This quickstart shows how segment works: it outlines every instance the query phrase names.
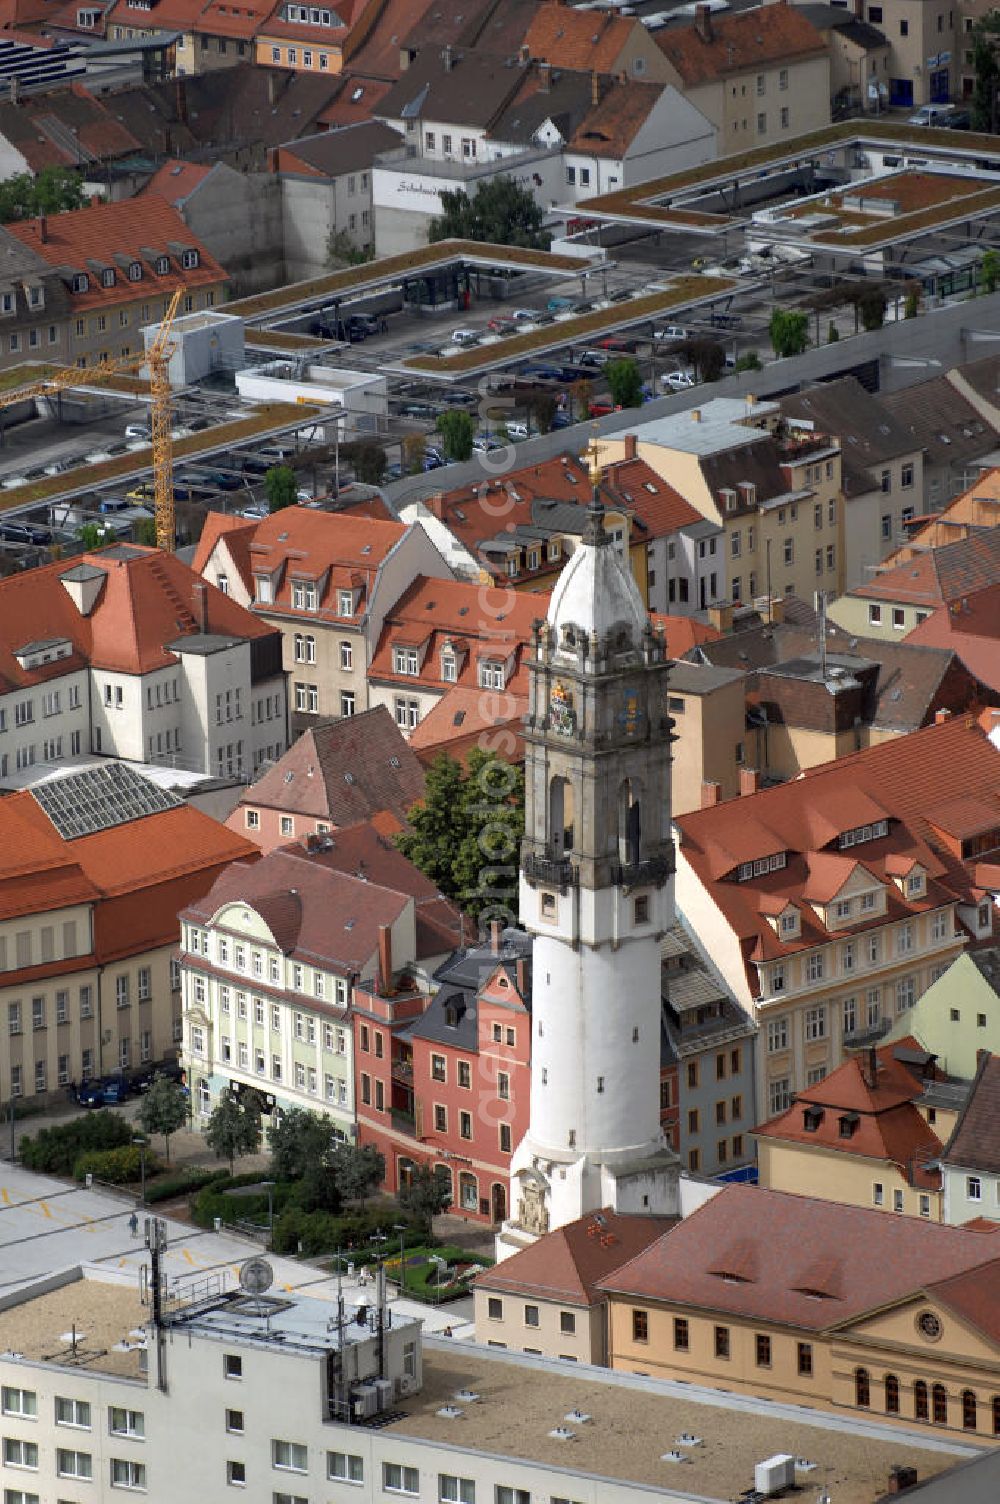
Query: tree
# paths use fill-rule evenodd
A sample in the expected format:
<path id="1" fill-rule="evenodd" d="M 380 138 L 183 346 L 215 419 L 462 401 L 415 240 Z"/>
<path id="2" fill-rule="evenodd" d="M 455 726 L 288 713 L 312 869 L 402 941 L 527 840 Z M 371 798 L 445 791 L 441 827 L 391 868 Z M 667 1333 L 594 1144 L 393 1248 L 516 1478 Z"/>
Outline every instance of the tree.
<path id="1" fill-rule="evenodd" d="M 998 122 L 997 109 L 1000 88 L 1000 64 L 998 60 L 996 46 L 1000 31 L 1000 15 L 993 9 L 979 21 L 973 32 L 973 65 L 975 77 L 971 108 L 972 124 L 975 130 L 987 132 L 996 131 Z"/>
<path id="2" fill-rule="evenodd" d="M 388 459 L 385 449 L 379 444 L 372 441 L 360 441 L 341 446 L 341 454 L 351 466 L 357 479 L 363 483 L 375 486 L 381 485 L 388 465 Z"/>
<path id="3" fill-rule="evenodd" d="M 904 317 L 908 320 L 918 317 L 921 292 L 920 285 L 914 281 L 907 292 L 904 307 Z"/>
<path id="4" fill-rule="evenodd" d="M 0 183 L 0 224 L 36 217 L 43 213 L 49 215 L 85 206 L 82 175 L 62 167 L 46 167 L 36 176 L 29 173 L 17 174 Z"/>
<path id="5" fill-rule="evenodd" d="M 863 326 L 868 333 L 883 328 L 887 306 L 887 300 L 884 290 L 876 284 L 869 287 L 863 287 L 858 296 L 858 306 Z"/>
<path id="6" fill-rule="evenodd" d="M 471 457 L 474 434 L 474 428 L 471 416 L 466 411 L 459 409 L 447 409 L 439 414 L 436 426 L 442 437 L 446 457 L 454 461 L 466 461 Z"/>
<path id="7" fill-rule="evenodd" d="M 755 350 L 751 350 L 739 356 L 736 360 L 734 369 L 736 373 L 748 371 L 761 371 L 762 365 L 759 356 Z"/>
<path id="8" fill-rule="evenodd" d="M 621 408 L 642 406 L 642 378 L 637 362 L 633 359 L 627 357 L 610 362 L 605 368 L 605 375 L 614 405 Z"/>
<path id="9" fill-rule="evenodd" d="M 218 1159 L 228 1159 L 231 1173 L 233 1173 L 235 1158 L 258 1151 L 261 1140 L 261 1119 L 258 1101 L 254 1095 L 245 1092 L 238 1097 L 228 1094 L 224 1095 L 212 1113 L 204 1131 L 206 1141 Z"/>
<path id="10" fill-rule="evenodd" d="M 593 395 L 593 385 L 587 378 L 581 378 L 574 382 L 570 390 L 571 400 L 578 421 L 586 421 L 590 413 L 590 405 Z"/>
<path id="11" fill-rule="evenodd" d="M 265 489 L 271 513 L 297 504 L 297 482 L 295 472 L 289 465 L 279 465 L 269 468 L 264 477 Z"/>
<path id="12" fill-rule="evenodd" d="M 305 1212 L 321 1211 L 336 1216 L 342 1209 L 343 1199 L 329 1154 L 321 1160 L 308 1165 L 299 1183 L 298 1201 Z"/>
<path id="13" fill-rule="evenodd" d="M 143 1129 L 148 1135 L 161 1134 L 164 1140 L 166 1161 L 170 1161 L 169 1138 L 188 1121 L 189 1099 L 184 1087 L 164 1074 L 156 1074 L 141 1103 L 138 1116 Z"/>
<path id="14" fill-rule="evenodd" d="M 422 472 L 426 451 L 426 441 L 424 435 L 418 432 L 412 432 L 405 435 L 402 442 L 403 461 L 406 472 L 410 474 L 417 474 Z"/>
<path id="15" fill-rule="evenodd" d="M 346 230 L 333 230 L 327 239 L 327 265 L 331 268 L 360 265 L 372 259 L 375 251 L 372 246 L 360 247 L 355 244 Z"/>
<path id="16" fill-rule="evenodd" d="M 994 249 L 988 249 L 982 256 L 980 264 L 980 271 L 984 292 L 989 295 L 996 291 L 997 285 L 1000 280 L 1000 254 Z"/>
<path id="17" fill-rule="evenodd" d="M 278 1180 L 300 1180 L 312 1164 L 326 1160 L 332 1150 L 332 1126 L 330 1120 L 319 1112 L 298 1108 L 292 1108 L 284 1112 L 278 1121 L 272 1122 L 267 1129 L 266 1138 L 271 1155 L 274 1178 Z"/>
<path id="18" fill-rule="evenodd" d="M 800 311 L 775 308 L 772 313 L 769 325 L 769 333 L 773 349 L 778 358 L 786 358 L 803 353 L 809 344 L 808 325 L 808 315 Z"/>
<path id="19" fill-rule="evenodd" d="M 78 527 L 77 536 L 86 551 L 92 551 L 102 547 L 106 540 L 102 525 L 96 522 L 87 522 Z"/>
<path id="20" fill-rule="evenodd" d="M 397 837 L 397 846 L 446 895 L 454 899 L 474 918 L 503 917 L 513 922 L 517 918 L 518 850 L 524 826 L 524 783 L 522 771 L 493 753 L 475 747 L 469 754 L 465 767 L 444 753 L 434 760 L 427 772 L 424 800 L 409 812 L 410 829 Z"/>
<path id="21" fill-rule="evenodd" d="M 552 237 L 542 228 L 543 214 L 533 195 L 507 175 L 480 182 L 472 198 L 462 189 L 441 192 L 442 214 L 431 221 L 428 234 L 431 242 L 454 238 L 548 250 Z"/>
<path id="22" fill-rule="evenodd" d="M 330 1158 L 330 1169 L 340 1195 L 346 1200 L 364 1200 L 371 1191 L 381 1184 L 385 1176 L 385 1158 L 375 1145 L 358 1146 L 342 1143 L 335 1147 Z"/>
<path id="23" fill-rule="evenodd" d="M 401 1208 L 416 1219 L 424 1233 L 429 1235 L 432 1231 L 433 1217 L 448 1210 L 452 1203 L 450 1176 L 446 1179 L 428 1165 L 414 1167 L 408 1182 L 400 1187 L 397 1198 Z"/>
<path id="24" fill-rule="evenodd" d="M 723 373 L 725 365 L 725 349 L 718 340 L 702 337 L 686 339 L 672 346 L 670 353 L 690 362 L 700 380 L 708 382 L 717 381 Z"/>
<path id="25" fill-rule="evenodd" d="M 840 338 L 839 331 L 835 322 L 831 320 L 828 327 L 827 340 L 828 345 L 838 342 Z"/>
<path id="26" fill-rule="evenodd" d="M 529 409 L 539 433 L 547 433 L 551 431 L 558 408 L 556 397 L 550 393 L 542 392 L 531 398 Z"/>

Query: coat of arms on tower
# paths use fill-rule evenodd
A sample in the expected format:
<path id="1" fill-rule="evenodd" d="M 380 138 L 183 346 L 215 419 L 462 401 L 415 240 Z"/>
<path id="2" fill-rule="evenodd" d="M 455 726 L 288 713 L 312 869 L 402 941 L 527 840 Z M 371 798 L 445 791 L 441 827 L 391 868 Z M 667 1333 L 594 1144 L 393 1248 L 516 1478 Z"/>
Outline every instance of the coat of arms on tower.
<path id="1" fill-rule="evenodd" d="M 556 681 L 550 695 L 548 718 L 550 728 L 557 733 L 566 736 L 572 735 L 576 728 L 576 717 L 571 693 L 561 681 Z"/>
<path id="2" fill-rule="evenodd" d="M 622 733 L 628 737 L 634 737 L 639 733 L 643 717 L 643 713 L 638 694 L 626 691 L 617 717 Z"/>

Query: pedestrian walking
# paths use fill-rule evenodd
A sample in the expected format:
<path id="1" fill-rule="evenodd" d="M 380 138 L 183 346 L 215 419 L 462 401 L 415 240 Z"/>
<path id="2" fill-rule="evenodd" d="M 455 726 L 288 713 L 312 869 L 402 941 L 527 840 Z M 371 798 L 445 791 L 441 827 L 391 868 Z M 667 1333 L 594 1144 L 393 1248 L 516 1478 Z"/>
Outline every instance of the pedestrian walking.
<path id="1" fill-rule="evenodd" d="M 129 1219 L 129 1227 L 130 1233 L 133 1238 L 137 1236 L 138 1232 L 138 1218 L 137 1213 L 133 1211 Z"/>

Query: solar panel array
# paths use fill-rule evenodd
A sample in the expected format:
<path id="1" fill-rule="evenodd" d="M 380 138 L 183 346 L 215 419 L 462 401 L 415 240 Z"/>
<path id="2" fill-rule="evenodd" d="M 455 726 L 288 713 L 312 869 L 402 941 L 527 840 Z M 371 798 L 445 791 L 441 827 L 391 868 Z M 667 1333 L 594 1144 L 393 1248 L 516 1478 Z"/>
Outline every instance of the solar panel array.
<path id="1" fill-rule="evenodd" d="M 75 772 L 39 785 L 30 790 L 63 839 L 71 839 L 92 834 L 130 821 L 177 807 L 183 802 L 172 793 L 157 786 L 125 764 L 111 762 Z"/>

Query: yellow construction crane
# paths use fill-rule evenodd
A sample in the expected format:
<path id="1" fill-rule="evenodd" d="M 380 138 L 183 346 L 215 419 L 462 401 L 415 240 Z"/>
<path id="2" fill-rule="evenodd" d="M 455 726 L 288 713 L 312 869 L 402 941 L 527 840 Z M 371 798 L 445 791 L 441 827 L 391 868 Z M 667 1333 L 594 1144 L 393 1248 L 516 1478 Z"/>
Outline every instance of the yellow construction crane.
<path id="1" fill-rule="evenodd" d="M 91 368 L 65 368 L 35 382 L 0 394 L 0 408 L 5 408 L 25 400 L 77 387 L 93 386 L 108 378 L 148 366 L 151 397 L 150 423 L 153 466 L 156 542 L 161 550 L 173 552 L 175 545 L 175 525 L 171 428 L 172 422 L 169 359 L 174 347 L 169 337 L 184 288 L 179 286 L 173 294 L 149 350 L 140 355 L 100 361 Z"/>

